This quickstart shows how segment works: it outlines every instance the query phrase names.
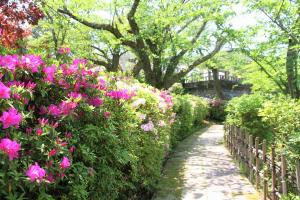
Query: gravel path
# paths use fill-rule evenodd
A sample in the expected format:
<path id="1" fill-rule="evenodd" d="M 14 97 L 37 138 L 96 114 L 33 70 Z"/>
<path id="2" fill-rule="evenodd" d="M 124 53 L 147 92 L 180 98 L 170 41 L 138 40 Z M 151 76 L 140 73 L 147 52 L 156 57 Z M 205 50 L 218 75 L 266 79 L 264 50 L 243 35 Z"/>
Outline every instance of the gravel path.
<path id="1" fill-rule="evenodd" d="M 212 126 L 196 133 L 184 140 L 176 149 L 176 151 L 172 157 L 168 160 L 163 174 L 164 174 L 159 184 L 159 188 L 153 199 L 156 200 L 177 200 L 181 199 L 186 200 L 191 200 L 195 199 L 204 200 L 258 200 L 259 197 L 256 191 L 247 179 L 240 174 L 229 153 L 223 144 L 223 125 L 212 125 Z"/>

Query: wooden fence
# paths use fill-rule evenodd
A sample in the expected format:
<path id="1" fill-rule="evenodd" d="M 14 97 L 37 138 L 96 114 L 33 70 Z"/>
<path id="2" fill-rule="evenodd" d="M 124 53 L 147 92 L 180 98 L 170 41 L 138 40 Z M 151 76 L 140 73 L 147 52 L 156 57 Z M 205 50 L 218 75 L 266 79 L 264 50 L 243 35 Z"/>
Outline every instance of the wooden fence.
<path id="1" fill-rule="evenodd" d="M 267 145 L 266 140 L 261 140 L 259 137 L 253 138 L 253 135 L 246 134 L 244 131 L 237 127 L 228 125 L 225 125 L 225 141 L 226 145 L 234 159 L 236 160 L 245 167 L 245 172 L 248 176 L 251 183 L 255 184 L 256 188 L 259 190 L 261 189 L 264 200 L 279 200 L 281 196 L 285 195 L 289 192 L 298 193 L 300 196 L 300 160 L 296 161 L 296 171 L 289 171 L 288 168 L 286 158 L 284 154 L 276 155 L 275 150 L 275 146 L 271 145 L 270 151 L 267 151 Z"/>

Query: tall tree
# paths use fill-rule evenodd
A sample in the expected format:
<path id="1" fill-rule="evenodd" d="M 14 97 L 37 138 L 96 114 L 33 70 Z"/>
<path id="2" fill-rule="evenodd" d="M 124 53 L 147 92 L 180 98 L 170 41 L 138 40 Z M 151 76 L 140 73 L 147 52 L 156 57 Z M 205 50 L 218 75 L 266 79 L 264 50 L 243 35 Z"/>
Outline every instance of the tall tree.
<path id="1" fill-rule="evenodd" d="M 226 26 L 226 21 L 232 14 L 231 1 L 212 0 L 199 0 L 189 1 L 175 0 L 162 2 L 160 1 L 146 1 L 136 0 L 131 4 L 124 0 L 116 1 L 110 3 L 109 7 L 113 8 L 109 19 L 97 23 L 90 19 L 95 19 L 95 12 L 99 12 L 99 8 L 88 13 L 83 10 L 71 11 L 72 5 L 66 3 L 63 8 L 58 9 L 58 11 L 86 26 L 92 29 L 110 33 L 123 47 L 127 48 L 135 55 L 138 60 L 137 64 L 133 70 L 136 75 L 143 71 L 147 82 L 158 88 L 169 88 L 173 83 L 177 82 L 196 67 L 213 57 L 222 47 L 228 39 L 229 27 Z"/>
<path id="2" fill-rule="evenodd" d="M 260 1 L 247 2 L 252 10 L 257 10 L 266 18 L 261 22 L 262 28 L 256 29 L 260 32 L 264 31 L 265 39 L 257 43 L 256 45 L 244 43 L 242 47 L 243 52 L 251 58 L 269 78 L 273 80 L 276 85 L 281 89 L 281 91 L 289 95 L 294 98 L 299 98 L 300 94 L 298 79 L 299 81 L 298 68 L 298 61 L 300 40 L 299 36 L 300 20 L 300 1 L 278 0 L 264 0 Z"/>

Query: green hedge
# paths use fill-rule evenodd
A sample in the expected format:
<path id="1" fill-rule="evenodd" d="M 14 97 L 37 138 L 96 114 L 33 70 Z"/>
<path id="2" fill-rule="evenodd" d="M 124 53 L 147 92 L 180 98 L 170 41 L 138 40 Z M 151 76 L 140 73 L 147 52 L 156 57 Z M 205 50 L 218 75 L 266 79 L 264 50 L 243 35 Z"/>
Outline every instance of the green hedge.
<path id="1" fill-rule="evenodd" d="M 274 143 L 276 146 L 276 151 L 285 153 L 288 157 L 289 162 L 293 163 L 296 159 L 300 159 L 300 101 L 281 96 L 275 96 L 271 98 L 266 98 L 257 94 L 253 94 L 251 95 L 244 95 L 240 97 L 232 99 L 228 104 L 226 109 L 228 113 L 226 123 L 239 126 L 246 130 L 248 133 L 267 139 L 268 143 Z"/>
<path id="2" fill-rule="evenodd" d="M 176 95 L 174 98 L 174 105 L 173 109 L 176 114 L 176 119 L 172 127 L 171 140 L 171 145 L 174 147 L 180 141 L 192 134 L 195 129 L 196 128 L 201 126 L 204 120 L 208 114 L 209 107 L 207 101 L 202 98 L 191 95 Z"/>
<path id="3" fill-rule="evenodd" d="M 226 123 L 229 124 L 238 126 L 242 128 L 247 132 L 254 135 L 254 136 L 258 136 L 262 138 L 270 138 L 270 130 L 269 125 L 262 120 L 262 116 L 259 115 L 260 109 L 262 109 L 265 101 L 266 101 L 264 97 L 256 94 L 251 94 L 249 95 L 243 95 L 239 97 L 234 98 L 228 102 L 226 109 L 227 115 L 226 119 Z"/>

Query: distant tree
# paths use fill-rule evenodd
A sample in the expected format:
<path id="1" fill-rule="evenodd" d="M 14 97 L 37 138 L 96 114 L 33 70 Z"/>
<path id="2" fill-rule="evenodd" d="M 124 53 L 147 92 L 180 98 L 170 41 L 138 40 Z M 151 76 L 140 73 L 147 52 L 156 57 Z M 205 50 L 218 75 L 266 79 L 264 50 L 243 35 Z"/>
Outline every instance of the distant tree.
<path id="1" fill-rule="evenodd" d="M 230 40 L 230 36 L 231 30 L 227 23 L 228 19 L 233 13 L 231 8 L 233 1 L 229 0 L 197 0 L 193 1 L 177 0 L 172 0 L 163 2 L 159 1 L 144 1 L 136 0 L 129 4 L 129 1 L 121 0 L 117 1 L 113 1 L 106 7 L 113 11 L 109 19 L 101 19 L 97 22 L 95 22 L 96 17 L 95 13 L 106 9 L 98 5 L 88 9 L 80 9 L 80 5 L 86 4 L 77 0 L 75 4 L 67 3 L 62 7 L 58 9 L 59 12 L 94 30 L 98 30 L 104 33 L 110 33 L 113 37 L 114 42 L 131 51 L 137 59 L 136 65 L 133 70 L 133 74 L 137 75 L 143 72 L 146 82 L 158 88 L 168 88 L 176 82 L 180 81 L 183 77 L 196 67 L 210 59 L 222 48 L 224 44 Z"/>

